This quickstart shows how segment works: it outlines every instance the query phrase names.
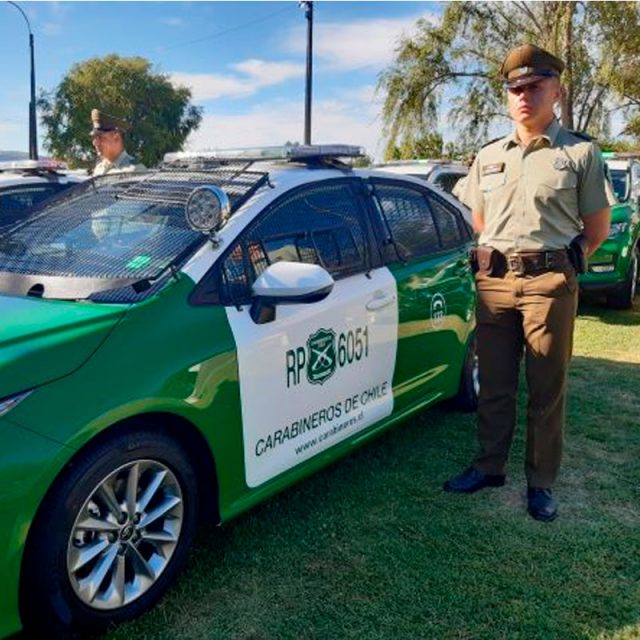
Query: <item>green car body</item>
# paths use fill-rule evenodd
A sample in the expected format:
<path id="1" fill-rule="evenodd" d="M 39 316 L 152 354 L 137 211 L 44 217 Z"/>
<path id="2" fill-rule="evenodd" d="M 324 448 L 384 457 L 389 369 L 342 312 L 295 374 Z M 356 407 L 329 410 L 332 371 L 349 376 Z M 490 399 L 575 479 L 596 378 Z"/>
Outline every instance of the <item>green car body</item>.
<path id="1" fill-rule="evenodd" d="M 205 247 L 206 239 L 140 300 L 98 302 L 80 297 L 73 300 L 0 293 L 0 312 L 3 322 L 0 352 L 0 638 L 12 634 L 26 624 L 33 584 L 27 568 L 30 553 L 47 544 L 47 531 L 59 531 L 58 514 L 47 510 L 53 501 L 74 510 L 72 494 L 82 495 L 83 487 L 71 486 L 67 503 L 63 484 L 82 465 L 101 465 L 107 450 L 117 463 L 118 452 L 110 443 L 134 440 L 138 429 L 167 438 L 185 452 L 199 488 L 197 512 L 223 523 L 352 450 L 390 426 L 435 402 L 458 395 L 468 381 L 473 354 L 474 284 L 466 259 L 472 236 L 461 224 L 458 242 L 423 256 L 386 259 L 378 257 L 366 269 L 336 282 L 336 289 L 323 301 L 277 307 L 266 341 L 243 352 L 234 318 L 241 317 L 254 332 L 247 305 L 199 300 L 203 268 L 188 268 L 207 254 L 213 268 L 231 254 L 225 252 L 250 226 L 240 224 L 243 218 L 257 220 L 269 203 L 292 189 L 302 189 L 318 178 L 308 179 L 303 168 L 273 171 L 257 196 L 232 215 L 232 223 L 221 229 L 222 248 Z M 255 349 L 256 359 L 275 339 L 282 341 L 278 328 L 279 315 L 295 320 L 298 306 L 304 315 L 302 333 L 309 336 L 306 347 L 278 348 L 283 360 L 264 375 L 286 385 L 285 392 L 303 399 L 306 392 L 322 399 L 323 409 L 316 412 L 316 399 L 308 403 L 314 439 L 292 436 L 294 423 L 258 440 L 253 451 L 264 457 L 291 436 L 301 442 L 299 450 L 316 445 L 329 409 L 350 417 L 322 435 L 336 442 L 281 468 L 260 467 L 252 477 L 247 468 L 246 424 L 250 410 L 241 378 L 249 361 L 238 355 Z M 340 287 L 365 288 L 377 272 L 385 272 L 396 298 L 388 313 L 396 314 L 389 381 L 361 388 L 357 377 L 367 372 L 365 360 L 377 348 L 375 324 L 344 330 L 315 323 L 313 311 L 340 294 Z M 290 365 L 289 356 L 310 359 L 330 333 L 335 333 L 332 367 L 316 354 L 317 371 Z M 356 404 L 373 404 L 382 395 L 389 410 L 352 432 Z M 323 181 L 344 184 L 364 195 L 359 184 L 377 180 L 375 172 L 345 180 L 343 171 L 323 170 Z M 326 378 L 343 376 L 341 397 L 327 395 Z M 407 181 L 381 178 L 379 184 L 402 187 Z M 388 304 L 376 290 L 371 309 Z M 42 580 L 66 581 L 66 575 L 46 576 Z M 367 240 L 369 248 L 384 244 L 372 237 Z M 108 610 L 101 623 L 111 621 Z M 127 612 L 115 621 L 134 616 Z"/>
<path id="2" fill-rule="evenodd" d="M 582 291 L 605 294 L 608 305 L 614 308 L 631 308 L 636 292 L 636 287 L 639 264 L 640 215 L 639 210 L 640 186 L 640 163 L 632 157 L 628 158 L 622 154 L 604 153 L 613 188 L 618 202 L 611 207 L 611 233 L 605 241 L 589 259 L 588 272 L 578 277 Z"/>

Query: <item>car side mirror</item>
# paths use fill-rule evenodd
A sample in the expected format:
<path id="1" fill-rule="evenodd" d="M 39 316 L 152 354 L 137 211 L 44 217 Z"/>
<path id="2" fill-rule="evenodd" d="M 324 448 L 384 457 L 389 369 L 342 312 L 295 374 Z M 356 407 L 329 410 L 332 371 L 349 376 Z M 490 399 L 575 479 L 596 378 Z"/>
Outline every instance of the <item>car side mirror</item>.
<path id="1" fill-rule="evenodd" d="M 275 320 L 275 309 L 277 305 L 288 304 L 307 304 L 317 302 L 326 298 L 333 289 L 334 281 L 330 274 L 319 265 L 282 261 L 271 265 L 257 278 L 252 287 L 254 299 L 250 309 L 251 317 L 257 325 Z"/>

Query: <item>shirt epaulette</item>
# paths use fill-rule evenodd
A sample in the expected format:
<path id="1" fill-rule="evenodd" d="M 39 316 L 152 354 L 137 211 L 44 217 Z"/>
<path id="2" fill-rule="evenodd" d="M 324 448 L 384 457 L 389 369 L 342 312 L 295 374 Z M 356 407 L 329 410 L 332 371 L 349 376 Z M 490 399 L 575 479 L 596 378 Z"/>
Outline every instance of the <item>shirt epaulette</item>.
<path id="1" fill-rule="evenodd" d="M 489 141 L 482 145 L 480 148 L 483 148 L 488 146 L 504 138 L 504 136 L 502 136 L 497 138 L 496 138 Z"/>
<path id="2" fill-rule="evenodd" d="M 579 138 L 583 139 L 587 141 L 593 141 L 596 139 L 583 131 L 569 130 L 568 130 L 571 134 Z"/>

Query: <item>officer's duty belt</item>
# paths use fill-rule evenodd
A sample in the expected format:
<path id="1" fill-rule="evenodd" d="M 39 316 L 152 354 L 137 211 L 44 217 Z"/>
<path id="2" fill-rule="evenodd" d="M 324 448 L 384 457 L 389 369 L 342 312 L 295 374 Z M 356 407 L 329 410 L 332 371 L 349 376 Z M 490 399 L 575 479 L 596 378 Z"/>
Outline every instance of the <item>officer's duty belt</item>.
<path id="1" fill-rule="evenodd" d="M 566 250 L 562 249 L 549 251 L 512 253 L 504 256 L 506 263 L 506 268 L 518 275 L 531 275 L 543 272 L 550 271 L 565 270 L 571 266 Z"/>
<path id="2" fill-rule="evenodd" d="M 509 271 L 519 276 L 534 275 L 550 271 L 565 271 L 571 268 L 571 263 L 566 250 L 532 251 L 513 253 L 506 255 L 491 247 L 482 245 L 472 249 L 470 257 L 473 271 L 496 277 L 503 277 Z"/>

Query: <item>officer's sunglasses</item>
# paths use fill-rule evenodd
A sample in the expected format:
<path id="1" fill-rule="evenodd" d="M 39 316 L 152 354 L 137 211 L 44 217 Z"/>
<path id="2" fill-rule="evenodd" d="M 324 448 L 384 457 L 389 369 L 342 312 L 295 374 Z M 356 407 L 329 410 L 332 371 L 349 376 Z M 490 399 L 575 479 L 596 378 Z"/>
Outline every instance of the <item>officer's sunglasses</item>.
<path id="1" fill-rule="evenodd" d="M 520 86 L 511 87 L 507 87 L 507 92 L 512 95 L 518 96 L 526 92 L 530 93 L 534 93 L 542 89 L 544 83 L 547 79 L 541 79 L 532 83 Z"/>

